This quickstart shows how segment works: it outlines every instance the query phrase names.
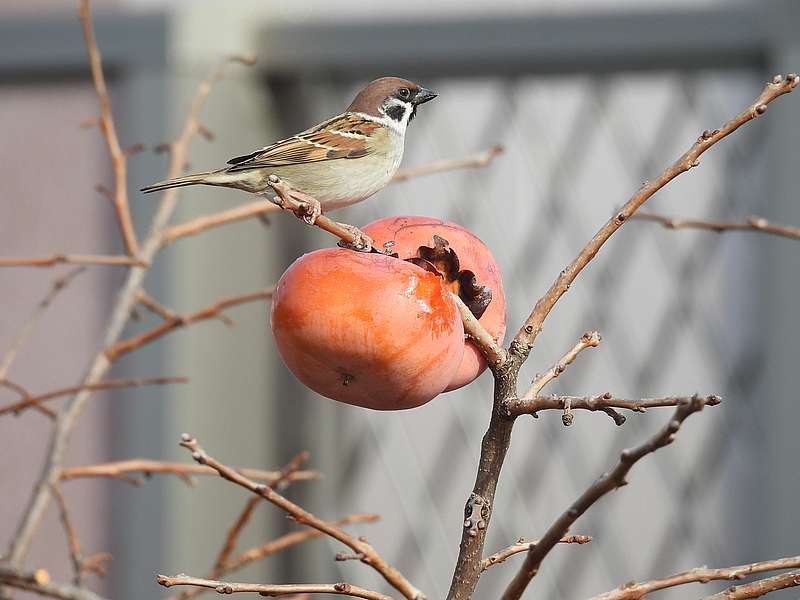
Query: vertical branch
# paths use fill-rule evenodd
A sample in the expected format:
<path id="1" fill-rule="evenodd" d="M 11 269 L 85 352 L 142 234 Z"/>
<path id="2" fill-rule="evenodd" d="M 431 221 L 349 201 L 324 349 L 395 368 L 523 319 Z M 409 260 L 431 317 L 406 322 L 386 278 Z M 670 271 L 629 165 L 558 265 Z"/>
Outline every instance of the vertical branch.
<path id="1" fill-rule="evenodd" d="M 70 558 L 73 566 L 73 578 L 75 586 L 81 586 L 84 567 L 80 543 L 70 518 L 65 500 L 57 486 L 52 486 L 52 493 L 58 506 L 60 518 L 65 533 L 69 551 Z"/>
<path id="2" fill-rule="evenodd" d="M 112 162 L 115 180 L 114 191 L 112 197 L 119 228 L 127 254 L 131 256 L 136 256 L 139 250 L 129 208 L 127 189 L 127 156 L 120 146 L 115 127 L 111 105 L 104 76 L 101 57 L 94 34 L 90 9 L 88 0 L 80 0 L 79 9 L 79 16 L 82 24 L 90 65 L 92 77 L 100 108 L 100 126 L 104 136 Z"/>

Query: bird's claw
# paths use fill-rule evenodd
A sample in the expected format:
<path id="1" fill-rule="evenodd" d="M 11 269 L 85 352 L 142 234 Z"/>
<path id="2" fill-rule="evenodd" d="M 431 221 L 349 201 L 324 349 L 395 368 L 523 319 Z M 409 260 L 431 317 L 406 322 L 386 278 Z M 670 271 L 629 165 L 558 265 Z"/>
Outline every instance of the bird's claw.
<path id="1" fill-rule="evenodd" d="M 317 219 L 322 213 L 321 203 L 316 199 L 305 194 L 299 195 L 298 193 L 297 199 L 302 205 L 300 209 L 297 211 L 296 215 L 308 225 L 314 225 Z"/>

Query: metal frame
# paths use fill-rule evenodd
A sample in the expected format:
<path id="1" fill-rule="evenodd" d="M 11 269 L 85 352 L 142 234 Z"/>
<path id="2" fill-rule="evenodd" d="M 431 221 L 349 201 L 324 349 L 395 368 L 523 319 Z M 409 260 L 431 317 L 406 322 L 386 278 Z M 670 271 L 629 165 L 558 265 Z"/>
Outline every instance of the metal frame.
<path id="1" fill-rule="evenodd" d="M 391 72 L 460 75 L 508 76 L 518 74 L 554 74 L 665 69 L 697 69 L 763 65 L 770 51 L 770 38 L 765 17 L 767 1 L 757 5 L 680 11 L 651 11 L 627 14 L 608 12 L 562 16 L 530 16 L 460 20 L 319 24 L 266 27 L 261 37 L 262 68 L 274 75 L 361 77 L 371 73 Z"/>

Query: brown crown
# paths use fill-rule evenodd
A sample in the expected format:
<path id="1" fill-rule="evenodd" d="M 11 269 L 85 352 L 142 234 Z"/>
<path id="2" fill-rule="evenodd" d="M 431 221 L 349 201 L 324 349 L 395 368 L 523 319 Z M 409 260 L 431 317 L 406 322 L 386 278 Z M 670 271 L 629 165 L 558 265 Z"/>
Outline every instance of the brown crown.
<path id="1" fill-rule="evenodd" d="M 407 88 L 413 92 L 419 90 L 420 86 L 417 84 L 408 80 L 396 77 L 382 77 L 371 82 L 363 89 L 359 92 L 351 104 L 347 109 L 347 112 L 358 112 L 375 116 L 380 116 L 379 108 L 385 99 L 398 93 L 401 88 Z"/>

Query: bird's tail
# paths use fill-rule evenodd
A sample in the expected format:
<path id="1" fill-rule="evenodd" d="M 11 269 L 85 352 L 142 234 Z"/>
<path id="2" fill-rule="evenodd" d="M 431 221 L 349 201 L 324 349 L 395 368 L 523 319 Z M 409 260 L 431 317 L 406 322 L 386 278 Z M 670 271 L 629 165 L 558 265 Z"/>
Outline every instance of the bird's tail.
<path id="1" fill-rule="evenodd" d="M 142 188 L 141 191 L 147 193 L 181 187 L 195 185 L 221 185 L 216 181 L 214 177 L 217 173 L 213 171 L 194 174 L 157 182 Z"/>

